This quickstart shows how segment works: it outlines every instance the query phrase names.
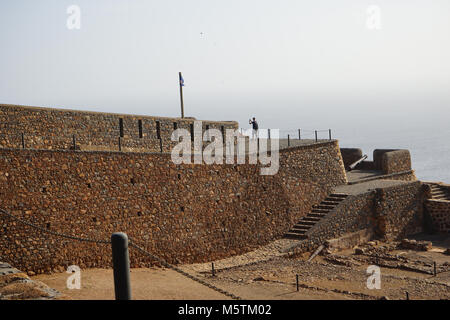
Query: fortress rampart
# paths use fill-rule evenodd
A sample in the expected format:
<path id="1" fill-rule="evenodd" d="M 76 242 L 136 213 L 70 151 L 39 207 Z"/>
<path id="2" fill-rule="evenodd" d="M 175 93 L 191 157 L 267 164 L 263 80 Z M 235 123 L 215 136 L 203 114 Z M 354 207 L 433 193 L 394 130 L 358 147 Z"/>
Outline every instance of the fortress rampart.
<path id="1" fill-rule="evenodd" d="M 409 150 L 401 149 L 375 149 L 373 152 L 373 161 L 364 160 L 358 167 L 359 169 L 374 170 L 379 171 L 384 174 L 389 174 L 406 172 L 412 170 L 411 162 L 411 158 Z M 348 168 L 353 163 L 363 157 L 363 153 L 362 150 L 358 148 L 341 148 L 340 150 L 342 155 L 345 167 Z"/>
<path id="2" fill-rule="evenodd" d="M 0 105 L 0 146 L 4 148 L 22 148 L 22 133 L 25 147 L 36 149 L 73 149 L 73 139 L 75 135 L 77 148 L 82 150 L 111 151 L 119 151 L 119 137 L 122 151 L 145 152 L 162 152 L 169 152 L 176 142 L 171 141 L 171 135 L 174 129 L 183 128 L 189 131 L 193 130 L 194 118 L 177 118 L 142 116 L 58 109 L 7 105 Z M 233 121 L 202 121 L 203 131 L 214 128 L 223 131 L 227 129 L 238 129 L 238 123 Z"/>
<path id="3" fill-rule="evenodd" d="M 170 154 L 150 153 L 101 152 L 0 149 L 0 206 L 17 217 L 53 231 L 96 239 L 109 239 L 112 232 L 123 231 L 147 250 L 174 263 L 203 262 L 245 252 L 279 237 L 314 204 L 321 201 L 334 186 L 346 183 L 346 178 L 337 140 L 280 151 L 280 171 L 274 176 L 259 176 L 259 165 L 175 165 L 170 160 Z M 26 271 L 45 272 L 75 263 L 81 267 L 110 267 L 110 247 L 99 244 L 82 243 L 46 234 L 0 215 L 1 238 L 0 245 L 1 258 Z M 131 251 L 131 266 L 148 266 L 149 261 Z"/>
<path id="4" fill-rule="evenodd" d="M 422 183 L 418 181 L 411 181 L 390 186 L 378 187 L 374 189 L 355 194 L 350 195 L 334 210 L 328 214 L 327 219 L 320 222 L 309 231 L 310 235 L 309 240 L 296 249 L 300 251 L 305 250 L 314 250 L 316 247 L 330 239 L 341 237 L 353 233 L 363 232 L 366 234 L 387 240 L 399 240 L 408 235 L 414 234 L 423 231 L 423 203 L 425 195 L 424 187 Z"/>
<path id="5" fill-rule="evenodd" d="M 360 149 L 340 149 L 337 140 L 302 143 L 279 151 L 279 171 L 273 176 L 260 175 L 261 164 L 173 164 L 169 151 L 177 142 L 170 141 L 172 132 L 176 127 L 192 131 L 193 119 L 150 117 L 0 105 L 0 207 L 16 217 L 50 231 L 91 239 L 108 240 L 113 232 L 126 232 L 133 241 L 148 251 L 172 263 L 205 262 L 243 253 L 281 237 L 316 205 L 320 204 L 336 187 L 348 184 L 345 167 L 361 155 Z M 327 239 L 348 233 L 367 230 L 387 239 L 394 239 L 421 230 L 423 192 L 420 182 L 399 183 L 392 186 L 349 196 L 308 232 L 309 239 L 298 247 L 312 249 Z M 26 271 L 42 273 L 75 264 L 82 267 L 111 267 L 111 250 L 109 245 L 74 241 L 43 232 L 0 213 L 0 258 Z M 416 180 L 412 170 L 409 150 L 374 150 L 374 161 L 363 161 L 362 167 L 377 173 L 376 178 L 395 180 Z M 238 128 L 237 122 L 202 121 L 204 130 L 215 128 L 221 131 Z M 154 264 L 131 249 L 131 266 L 136 267 Z M 123 152 L 117 152 L 119 139 Z"/>

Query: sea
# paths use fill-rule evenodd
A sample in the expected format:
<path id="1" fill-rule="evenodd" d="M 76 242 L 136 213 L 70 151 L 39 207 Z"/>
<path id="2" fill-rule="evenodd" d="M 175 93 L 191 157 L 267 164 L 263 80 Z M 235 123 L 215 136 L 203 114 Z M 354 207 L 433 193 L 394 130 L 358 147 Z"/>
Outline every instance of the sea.
<path id="1" fill-rule="evenodd" d="M 389 110 L 384 109 L 380 110 L 373 108 L 373 113 L 366 110 L 357 112 L 333 110 L 296 113 L 290 117 L 283 117 L 283 121 L 277 121 L 278 115 L 274 113 L 272 118 L 261 117 L 260 128 L 281 126 L 280 137 L 286 138 L 288 133 L 291 139 L 298 138 L 298 128 L 301 128 L 301 139 L 311 139 L 315 137 L 314 131 L 318 129 L 318 139 L 325 139 L 329 137 L 329 128 L 333 139 L 338 139 L 340 147 L 362 149 L 363 153 L 368 155 L 368 160 L 373 160 L 373 149 L 407 149 L 411 152 L 412 168 L 420 181 L 430 181 L 450 183 L 450 108 L 428 108 L 424 106 L 419 110 L 410 110 L 406 108 Z"/>

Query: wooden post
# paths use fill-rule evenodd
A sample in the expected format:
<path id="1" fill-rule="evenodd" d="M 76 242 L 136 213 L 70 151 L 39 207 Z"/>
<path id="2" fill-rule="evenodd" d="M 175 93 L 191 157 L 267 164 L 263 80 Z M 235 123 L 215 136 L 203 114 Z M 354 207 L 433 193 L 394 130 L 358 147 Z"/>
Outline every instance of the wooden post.
<path id="1" fill-rule="evenodd" d="M 183 80 L 182 75 L 180 71 L 179 74 L 179 79 L 180 93 L 181 111 L 181 118 L 184 118 L 184 107 L 183 96 L 183 92 L 182 88 L 184 85 L 184 78 Z"/>

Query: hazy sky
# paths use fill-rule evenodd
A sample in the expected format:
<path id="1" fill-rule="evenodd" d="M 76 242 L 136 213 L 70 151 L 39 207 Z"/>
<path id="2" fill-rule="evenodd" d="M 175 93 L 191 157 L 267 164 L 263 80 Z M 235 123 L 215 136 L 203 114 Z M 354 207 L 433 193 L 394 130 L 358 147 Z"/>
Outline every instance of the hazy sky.
<path id="1" fill-rule="evenodd" d="M 249 116 L 256 116 L 264 127 L 325 129 L 330 128 L 343 129 L 353 120 L 363 127 L 377 121 L 394 124 L 409 115 L 417 115 L 413 121 L 420 122 L 425 111 L 437 109 L 438 115 L 428 116 L 427 121 L 447 123 L 450 98 L 450 0 L 394 0 L 380 1 L 350 0 L 318 0 L 312 1 L 276 0 L 191 0 L 187 1 L 111 0 L 0 0 L 0 103 L 7 103 L 151 115 L 180 116 L 178 72 L 183 72 L 186 115 L 211 120 L 237 120 L 246 127 Z M 67 25 L 67 7 L 77 4 L 81 10 L 81 30 L 68 30 Z M 366 26 L 369 5 L 380 7 L 381 30 L 371 30 Z"/>

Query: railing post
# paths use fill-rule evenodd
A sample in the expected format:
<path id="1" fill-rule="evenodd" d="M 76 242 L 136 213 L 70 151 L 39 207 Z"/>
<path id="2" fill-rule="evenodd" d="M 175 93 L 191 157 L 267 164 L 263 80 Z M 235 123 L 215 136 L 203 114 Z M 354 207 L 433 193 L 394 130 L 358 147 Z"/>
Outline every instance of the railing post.
<path id="1" fill-rule="evenodd" d="M 159 139 L 160 145 L 160 151 L 162 154 L 163 150 L 162 138 Z"/>
<path id="2" fill-rule="evenodd" d="M 268 139 L 270 140 L 271 139 L 270 130 L 269 128 L 268 130 Z"/>
<path id="3" fill-rule="evenodd" d="M 21 133 L 21 136 L 22 148 L 25 149 L 25 146 L 24 133 Z"/>
<path id="4" fill-rule="evenodd" d="M 73 138 L 73 149 L 76 150 L 76 138 L 74 133 Z"/>
<path id="5" fill-rule="evenodd" d="M 121 137 L 118 138 L 118 143 L 119 151 L 121 151 Z"/>
<path id="6" fill-rule="evenodd" d="M 115 299 L 118 300 L 131 300 L 130 272 L 130 268 L 128 246 L 128 238 L 126 234 L 121 232 L 117 232 L 112 234 L 111 239 L 112 249 L 112 253 L 113 269 L 114 277 Z"/>
<path id="7" fill-rule="evenodd" d="M 299 291 L 299 276 L 300 275 L 296 274 L 296 290 Z"/>
<path id="8" fill-rule="evenodd" d="M 318 141 L 317 136 L 317 130 L 315 130 L 315 141 L 317 142 Z"/>
<path id="9" fill-rule="evenodd" d="M 215 274 L 215 271 L 214 264 L 213 262 L 211 266 L 212 268 L 212 275 L 214 278 Z"/>
<path id="10" fill-rule="evenodd" d="M 329 130 L 329 140 L 331 140 L 332 139 L 331 130 L 330 128 Z"/>
<path id="11" fill-rule="evenodd" d="M 290 135 L 288 134 L 287 138 L 288 136 L 288 148 L 290 145 Z"/>
<path id="12" fill-rule="evenodd" d="M 301 140 L 301 129 L 298 129 L 298 132 L 299 140 Z"/>

